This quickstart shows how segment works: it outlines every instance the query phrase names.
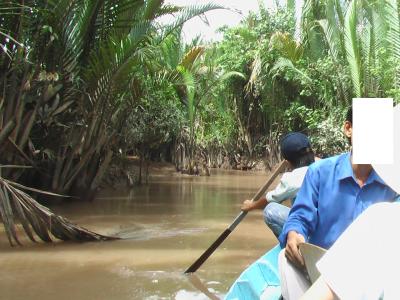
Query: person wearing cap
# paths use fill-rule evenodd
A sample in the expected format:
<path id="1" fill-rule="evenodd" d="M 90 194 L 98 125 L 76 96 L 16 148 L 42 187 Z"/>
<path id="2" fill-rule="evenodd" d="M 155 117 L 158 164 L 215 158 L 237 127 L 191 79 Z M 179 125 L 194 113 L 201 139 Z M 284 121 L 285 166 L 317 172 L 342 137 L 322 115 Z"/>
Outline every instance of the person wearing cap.
<path id="1" fill-rule="evenodd" d="M 311 243 L 328 250 L 351 223 L 367 208 L 371 205 L 379 202 L 392 201 L 397 195 L 377 174 L 370 164 L 353 164 L 351 152 L 318 161 L 309 167 L 290 213 L 279 238 L 282 250 L 279 256 L 279 268 L 281 280 L 282 295 L 284 299 L 299 299 L 309 287 L 310 283 L 304 271 L 304 261 L 299 251 L 299 244 L 305 242 Z M 352 110 L 350 107 L 344 125 L 344 132 L 351 145 L 352 133 Z"/>
<path id="2" fill-rule="evenodd" d="M 265 197 L 263 197 L 257 201 L 245 200 L 242 205 L 241 209 L 244 211 L 250 211 L 256 209 L 264 209 L 264 220 L 267 225 L 278 238 L 289 213 L 290 208 L 280 203 L 289 198 L 293 201 L 302 183 L 308 167 L 315 160 L 314 153 L 311 148 L 310 142 L 307 136 L 298 132 L 293 132 L 284 136 L 280 143 L 281 153 L 283 157 L 288 163 L 291 170 L 283 174 L 277 187 L 273 190 L 268 192 Z"/>

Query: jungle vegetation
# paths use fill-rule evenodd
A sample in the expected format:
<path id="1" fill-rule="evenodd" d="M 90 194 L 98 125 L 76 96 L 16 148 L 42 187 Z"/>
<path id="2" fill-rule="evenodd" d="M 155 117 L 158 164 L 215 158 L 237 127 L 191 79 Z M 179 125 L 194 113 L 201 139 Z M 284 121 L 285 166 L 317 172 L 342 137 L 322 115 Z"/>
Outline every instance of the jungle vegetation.
<path id="1" fill-rule="evenodd" d="M 20 207 L 27 194 L 19 195 L 14 189 L 20 190 L 27 186 L 53 193 L 91 198 L 99 187 L 111 163 L 122 162 L 127 155 L 137 155 L 141 161 L 162 160 L 174 163 L 179 171 L 193 174 L 211 167 L 252 168 L 261 158 L 269 169 L 279 160 L 279 137 L 291 130 L 306 132 L 310 137 L 318 155 L 327 156 L 342 152 L 347 146 L 339 128 L 352 97 L 393 97 L 397 102 L 400 94 L 400 3 L 396 0 L 304 0 L 300 20 L 295 12 L 294 0 L 278 1 L 274 10 L 265 9 L 261 0 L 259 13 L 251 13 L 237 27 L 220 29 L 223 34 L 222 41 L 210 42 L 197 38 L 188 43 L 183 40 L 181 32 L 183 23 L 210 10 L 224 8 L 212 3 L 186 7 L 166 5 L 163 0 L 13 0 L 0 3 L 0 189 L 1 217 L 12 235 L 13 214 L 40 230 Z M 174 15 L 171 23 L 160 22 L 160 16 Z"/>

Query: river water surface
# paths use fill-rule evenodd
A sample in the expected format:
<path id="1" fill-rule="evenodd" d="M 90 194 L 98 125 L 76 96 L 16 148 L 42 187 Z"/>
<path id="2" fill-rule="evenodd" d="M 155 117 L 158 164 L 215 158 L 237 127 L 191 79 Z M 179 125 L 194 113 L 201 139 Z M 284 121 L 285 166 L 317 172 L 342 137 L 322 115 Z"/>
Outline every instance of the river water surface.
<path id="1" fill-rule="evenodd" d="M 251 198 L 267 178 L 265 172 L 213 171 L 211 177 L 185 177 L 165 168 L 154 171 L 149 184 L 130 189 L 117 189 L 101 191 L 93 202 L 74 202 L 51 207 L 54 211 L 87 228 L 105 234 L 118 235 L 126 239 L 119 241 L 75 244 L 63 242 L 51 244 L 40 243 L 34 244 L 24 239 L 24 247 L 9 247 L 3 228 L 0 232 L 0 299 L 55 299 L 59 300 L 82 299 L 145 299 L 149 300 L 168 299 L 209 299 L 206 295 L 197 290 L 182 273 L 192 264 L 231 223 L 240 210 L 242 200 Z M 236 229 L 196 273 L 199 278 L 210 291 L 222 298 L 232 283 L 244 268 L 278 242 L 263 223 L 261 210 L 249 214 Z"/>

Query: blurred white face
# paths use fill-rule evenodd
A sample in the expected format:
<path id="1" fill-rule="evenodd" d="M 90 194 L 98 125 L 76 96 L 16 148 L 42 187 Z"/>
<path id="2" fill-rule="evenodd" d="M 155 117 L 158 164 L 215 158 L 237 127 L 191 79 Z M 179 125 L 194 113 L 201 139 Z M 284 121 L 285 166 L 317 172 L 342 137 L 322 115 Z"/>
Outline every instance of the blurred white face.
<path id="1" fill-rule="evenodd" d="M 394 144 L 393 142 L 394 148 L 394 158 L 392 164 L 372 164 L 374 169 L 383 180 L 395 191 L 400 194 L 400 105 L 398 104 L 394 109 Z"/>
<path id="2" fill-rule="evenodd" d="M 370 164 L 374 163 L 381 164 L 393 164 L 394 146 L 393 140 L 394 136 L 394 111 L 392 98 L 354 98 L 352 105 L 353 110 L 351 135 L 352 145 L 352 162 L 355 164 Z"/>

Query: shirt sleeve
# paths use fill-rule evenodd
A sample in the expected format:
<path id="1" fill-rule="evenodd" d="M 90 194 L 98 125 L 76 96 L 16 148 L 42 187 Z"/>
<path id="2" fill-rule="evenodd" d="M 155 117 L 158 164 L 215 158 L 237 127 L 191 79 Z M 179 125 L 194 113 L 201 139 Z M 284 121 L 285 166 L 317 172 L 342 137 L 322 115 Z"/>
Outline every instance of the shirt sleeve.
<path id="1" fill-rule="evenodd" d="M 291 199 L 295 197 L 300 187 L 299 185 L 294 182 L 294 180 L 291 180 L 293 175 L 292 173 L 285 173 L 282 177 L 278 185 L 274 190 L 270 191 L 266 194 L 266 198 L 268 202 L 275 202 L 280 203 L 285 200 L 287 199 Z"/>
<path id="2" fill-rule="evenodd" d="M 309 234 L 313 232 L 316 226 L 318 219 L 317 215 L 319 179 L 318 169 L 309 167 L 306 174 L 300 189 L 297 194 L 296 200 L 290 211 L 289 215 L 281 234 L 279 237 L 280 244 L 282 248 L 286 246 L 287 235 L 289 231 L 295 231 L 300 234 L 302 234 L 307 241 Z"/>

